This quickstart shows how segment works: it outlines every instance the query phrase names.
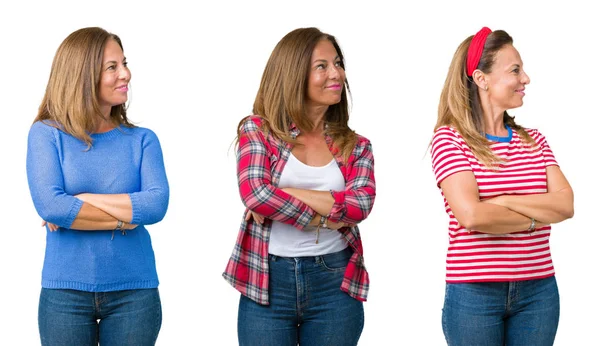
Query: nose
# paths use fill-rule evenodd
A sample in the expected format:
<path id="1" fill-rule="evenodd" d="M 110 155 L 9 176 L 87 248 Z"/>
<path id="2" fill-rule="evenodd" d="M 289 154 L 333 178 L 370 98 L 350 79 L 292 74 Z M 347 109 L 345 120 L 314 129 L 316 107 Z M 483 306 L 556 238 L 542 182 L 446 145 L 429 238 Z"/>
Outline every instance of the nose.
<path id="1" fill-rule="evenodd" d="M 126 80 L 128 83 L 131 78 L 131 73 L 128 67 L 127 66 L 123 66 L 120 68 L 119 75 L 119 79 L 124 80 Z"/>
<path id="2" fill-rule="evenodd" d="M 340 71 L 338 70 L 342 67 L 337 66 L 334 64 L 332 64 L 329 69 L 329 73 L 328 74 L 330 79 L 336 80 L 340 78 Z"/>
<path id="3" fill-rule="evenodd" d="M 526 74 L 524 70 L 522 72 L 521 83 L 525 85 L 530 83 L 530 79 L 528 75 Z"/>

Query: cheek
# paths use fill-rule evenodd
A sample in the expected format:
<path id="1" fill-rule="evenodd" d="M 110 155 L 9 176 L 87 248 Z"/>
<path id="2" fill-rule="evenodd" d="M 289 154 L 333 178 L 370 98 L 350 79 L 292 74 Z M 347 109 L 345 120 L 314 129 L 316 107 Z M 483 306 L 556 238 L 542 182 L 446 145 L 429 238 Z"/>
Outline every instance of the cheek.
<path id="1" fill-rule="evenodd" d="M 324 79 L 322 75 L 318 74 L 313 74 L 309 80 L 309 84 L 311 87 L 316 89 L 322 87 L 324 82 Z"/>
<path id="2" fill-rule="evenodd" d="M 100 82 L 101 91 L 105 91 L 111 88 L 112 83 L 109 76 L 102 76 Z"/>

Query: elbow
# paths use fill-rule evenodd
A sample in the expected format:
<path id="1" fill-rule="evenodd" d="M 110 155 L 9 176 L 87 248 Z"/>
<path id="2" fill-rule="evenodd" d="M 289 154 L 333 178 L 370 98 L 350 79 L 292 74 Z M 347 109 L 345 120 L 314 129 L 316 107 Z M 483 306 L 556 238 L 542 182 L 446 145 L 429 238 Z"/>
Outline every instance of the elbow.
<path id="1" fill-rule="evenodd" d="M 263 183 L 259 184 L 253 184 L 247 183 L 240 185 L 239 190 L 240 196 L 245 207 L 253 211 L 259 212 L 260 207 L 268 201 L 272 197 L 273 193 L 270 189 L 268 185 Z"/>
<path id="2" fill-rule="evenodd" d="M 55 215 L 57 214 L 51 212 L 51 211 L 44 208 L 37 208 L 38 215 L 45 221 L 50 223 L 57 224 L 58 215 Z"/>
<path id="3" fill-rule="evenodd" d="M 567 219 L 573 218 L 574 214 L 574 208 L 572 204 L 563 212 L 563 216 Z"/>
<path id="4" fill-rule="evenodd" d="M 168 209 L 168 195 L 163 198 L 161 198 L 159 203 L 155 206 L 155 209 L 153 215 L 147 224 L 152 224 L 157 223 L 163 220 L 165 216 Z"/>
<path id="5" fill-rule="evenodd" d="M 167 212 L 169 201 L 169 189 L 154 189 L 149 191 L 151 198 L 148 198 L 148 195 L 141 197 L 137 194 L 130 194 L 132 205 L 132 219 L 130 223 L 140 225 L 150 225 L 162 221 Z"/>
<path id="6" fill-rule="evenodd" d="M 44 221 L 63 227 L 68 227 L 74 218 L 78 211 L 73 204 L 68 210 L 63 210 L 57 206 L 53 200 L 52 202 L 45 204 L 35 204 L 35 207 L 38 214 Z"/>
<path id="7" fill-rule="evenodd" d="M 457 218 L 458 223 L 466 229 L 468 230 L 472 230 L 480 228 L 480 227 L 479 223 L 478 225 L 474 218 L 463 218 L 459 219 Z"/>
<path id="8" fill-rule="evenodd" d="M 468 210 L 464 210 L 461 214 L 460 212 L 459 215 L 455 214 L 454 215 L 459 224 L 463 227 L 468 230 L 473 230 L 480 229 L 482 225 L 482 223 L 477 219 L 476 215 L 473 210 L 467 209 Z"/>
<path id="9" fill-rule="evenodd" d="M 562 212 L 561 210 L 561 214 L 564 218 L 565 219 L 569 219 L 573 217 L 574 215 L 574 200 L 573 191 L 569 188 L 570 189 L 566 190 L 568 194 L 567 195 L 565 199 L 564 197 L 564 206 Z"/>

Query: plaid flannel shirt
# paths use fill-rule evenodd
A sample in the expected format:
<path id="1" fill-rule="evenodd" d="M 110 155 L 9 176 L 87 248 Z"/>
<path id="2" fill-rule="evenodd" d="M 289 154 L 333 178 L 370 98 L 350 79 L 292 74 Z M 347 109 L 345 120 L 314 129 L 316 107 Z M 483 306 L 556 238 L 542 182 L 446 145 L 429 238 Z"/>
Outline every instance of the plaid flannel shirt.
<path id="1" fill-rule="evenodd" d="M 268 285 L 269 281 L 268 249 L 272 220 L 288 224 L 302 231 L 307 226 L 316 214 L 310 207 L 277 187 L 284 167 L 292 150 L 292 145 L 262 132 L 260 118 L 256 116 L 249 116 L 242 125 L 237 152 L 237 172 L 240 195 L 245 206 L 250 210 L 265 216 L 265 221 L 262 225 L 252 221 L 246 222 L 243 217 L 235 247 L 222 277 L 229 283 L 247 297 L 260 304 L 269 305 Z M 356 224 L 365 219 L 372 209 L 375 197 L 374 161 L 370 141 L 359 135 L 358 141 L 346 165 L 341 157 L 334 155 L 346 183 L 345 191 L 331 191 L 335 201 L 329 216 L 329 221 Z M 339 230 L 343 235 L 354 252 L 350 259 L 346 269 L 341 289 L 357 300 L 366 301 L 369 285 L 369 278 L 363 260 L 363 249 L 358 227 L 346 227 Z M 336 151 L 331 138 L 327 134 L 325 139 L 333 155 Z M 291 137 L 296 138 L 301 131 L 293 124 L 290 128 Z"/>

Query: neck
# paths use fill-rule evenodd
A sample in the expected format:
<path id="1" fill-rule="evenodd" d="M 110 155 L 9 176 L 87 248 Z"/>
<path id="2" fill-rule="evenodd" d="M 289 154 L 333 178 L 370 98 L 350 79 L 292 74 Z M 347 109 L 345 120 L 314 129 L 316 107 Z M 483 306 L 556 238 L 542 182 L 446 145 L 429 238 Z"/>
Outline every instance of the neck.
<path id="1" fill-rule="evenodd" d="M 493 105 L 489 99 L 488 94 L 480 92 L 479 94 L 481 103 L 481 107 L 483 112 L 483 116 L 484 128 L 485 133 L 495 136 L 505 136 L 507 131 L 504 124 L 503 118 L 506 110 L 495 107 Z"/>
<path id="2" fill-rule="evenodd" d="M 325 114 L 329 106 L 313 106 L 307 105 L 306 109 L 307 109 L 306 115 L 308 119 L 312 122 L 313 126 L 309 133 L 314 134 L 319 134 L 319 135 L 323 132 L 325 119 Z"/>
<path id="3" fill-rule="evenodd" d="M 110 115 L 111 107 L 109 107 L 103 106 L 105 107 L 101 107 L 101 117 L 97 117 L 96 125 L 95 126 L 94 133 L 101 133 L 109 131 L 115 128 L 114 124 L 112 123 L 110 119 Z"/>

